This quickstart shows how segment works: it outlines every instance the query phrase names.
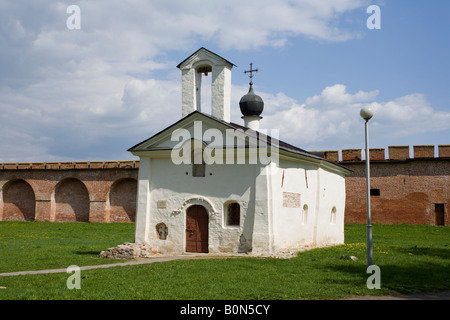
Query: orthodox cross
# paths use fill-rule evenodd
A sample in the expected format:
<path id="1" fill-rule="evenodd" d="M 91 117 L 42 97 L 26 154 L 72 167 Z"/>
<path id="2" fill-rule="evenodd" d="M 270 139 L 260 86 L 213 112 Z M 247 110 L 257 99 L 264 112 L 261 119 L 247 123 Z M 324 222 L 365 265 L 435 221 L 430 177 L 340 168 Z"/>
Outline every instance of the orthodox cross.
<path id="1" fill-rule="evenodd" d="M 250 73 L 249 78 L 250 76 L 250 86 L 252 86 L 253 85 L 252 80 L 253 76 L 253 72 L 258 72 L 258 69 L 253 69 L 252 65 L 254 64 L 252 63 L 250 63 L 250 70 L 246 71 L 244 71 L 245 74 Z"/>

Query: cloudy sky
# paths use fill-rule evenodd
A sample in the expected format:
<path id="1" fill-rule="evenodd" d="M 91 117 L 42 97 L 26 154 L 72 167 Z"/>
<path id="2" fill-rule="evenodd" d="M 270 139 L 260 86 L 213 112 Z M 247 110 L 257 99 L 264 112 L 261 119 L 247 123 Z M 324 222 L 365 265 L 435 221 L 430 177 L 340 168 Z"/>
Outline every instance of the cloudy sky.
<path id="1" fill-rule="evenodd" d="M 360 108 L 369 104 L 376 111 L 370 127 L 371 147 L 386 148 L 390 145 L 450 144 L 450 2 L 438 0 L 289 0 L 174 0 L 156 1 L 122 0 L 60 1 L 30 0 L 26 1 L 2 0 L 0 4 L 0 162 L 111 160 L 135 159 L 126 150 L 181 118 L 181 72 L 175 66 L 202 46 L 235 63 L 232 75 L 232 122 L 241 123 L 238 101 L 248 89 L 248 78 L 244 73 L 251 61 L 259 71 L 254 77 L 255 91 L 266 101 L 261 128 L 279 129 L 280 139 L 308 150 L 333 150 L 364 147 L 364 122 L 359 116 Z M 368 29 L 367 20 L 374 23 L 366 9 L 372 4 L 380 8 L 380 29 Z M 80 8 L 79 29 L 74 29 L 73 11 L 66 11 L 71 4 Z"/>

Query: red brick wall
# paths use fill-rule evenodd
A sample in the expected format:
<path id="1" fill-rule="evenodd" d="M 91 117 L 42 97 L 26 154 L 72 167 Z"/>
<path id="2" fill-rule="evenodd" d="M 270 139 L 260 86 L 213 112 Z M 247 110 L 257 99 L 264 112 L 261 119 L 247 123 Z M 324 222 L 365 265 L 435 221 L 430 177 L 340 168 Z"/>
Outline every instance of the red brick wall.
<path id="1" fill-rule="evenodd" d="M 55 221 L 60 222 L 72 221 L 85 222 L 89 222 L 89 194 L 87 189 L 83 183 L 79 180 L 74 178 L 67 178 L 58 183 L 55 188 Z"/>
<path id="2" fill-rule="evenodd" d="M 11 180 L 8 184 L 4 186 L 3 191 L 4 190 L 3 194 L 4 210 L 3 220 L 21 220 L 30 221 L 34 220 L 35 212 L 35 198 L 34 193 L 30 185 L 26 181 L 22 180 Z"/>
<path id="3" fill-rule="evenodd" d="M 389 146 L 388 149 L 389 155 L 389 159 L 394 160 L 401 160 L 408 159 L 409 157 L 409 146 Z"/>
<path id="4" fill-rule="evenodd" d="M 371 195 L 371 217 L 373 223 L 390 224 L 404 223 L 413 224 L 428 224 L 432 225 L 436 224 L 435 207 L 436 203 L 444 205 L 444 219 L 446 225 L 450 225 L 450 217 L 448 211 L 448 203 L 450 199 L 450 157 L 434 157 L 434 149 L 429 146 L 414 147 L 414 158 L 409 158 L 409 147 L 402 146 L 400 147 L 389 147 L 389 160 L 384 160 L 377 156 L 373 158 L 370 151 L 370 172 L 371 178 L 370 185 L 371 189 L 379 189 L 379 196 Z M 344 161 L 340 163 L 354 172 L 346 178 L 346 199 L 345 222 L 350 223 L 367 223 L 365 165 L 365 161 Z"/>
<path id="5" fill-rule="evenodd" d="M 72 221 L 109 222 L 123 222 L 134 221 L 135 215 L 135 205 L 137 189 L 138 161 L 123 161 L 121 162 L 85 162 L 63 163 L 34 163 L 0 164 L 0 220 Z"/>
<path id="6" fill-rule="evenodd" d="M 103 222 L 133 222 L 135 218 L 138 167 L 139 161 L 125 161 L 121 162 L 89 162 L 0 164 L 0 220 L 78 221 Z M 411 159 L 409 146 L 390 146 L 386 155 L 384 149 L 370 149 L 371 169 L 371 189 L 379 189 L 379 196 L 371 196 L 372 223 L 392 224 L 401 223 L 434 225 L 436 221 L 435 204 L 444 204 L 444 223 L 450 226 L 450 217 L 448 212 L 450 176 L 450 145 L 439 145 L 438 150 L 438 157 L 434 158 L 434 146 L 414 146 Z M 345 223 L 366 223 L 366 194 L 365 161 L 360 159 L 365 153 L 360 149 L 343 149 L 340 163 L 353 171 L 346 179 L 346 200 Z M 339 161 L 339 151 L 324 151 L 324 157 L 332 161 Z"/>
<path id="7" fill-rule="evenodd" d="M 115 182 L 111 189 L 109 196 L 110 209 L 109 214 L 110 217 L 109 222 L 128 222 L 135 221 L 136 207 L 136 199 L 137 181 L 134 179 L 127 178 L 129 179 L 123 179 Z"/>

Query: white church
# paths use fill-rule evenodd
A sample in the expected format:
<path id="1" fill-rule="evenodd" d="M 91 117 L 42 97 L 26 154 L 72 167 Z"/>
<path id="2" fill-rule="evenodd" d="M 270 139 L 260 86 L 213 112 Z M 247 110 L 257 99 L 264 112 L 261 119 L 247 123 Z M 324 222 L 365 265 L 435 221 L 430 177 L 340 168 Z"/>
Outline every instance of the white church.
<path id="1" fill-rule="evenodd" d="M 342 244 L 344 236 L 345 177 L 350 171 L 338 164 L 279 140 L 285 128 L 263 130 L 259 126 L 264 103 L 260 97 L 254 93 L 252 81 L 248 93 L 242 97 L 239 104 L 243 120 L 241 124 L 230 123 L 230 109 L 239 107 L 230 105 L 232 63 L 204 48 L 200 48 L 177 66 L 182 72 L 182 116 L 180 120 L 146 140 L 127 150 L 140 159 L 138 182 L 135 243 L 149 245 L 153 251 L 161 254 L 208 253 L 247 253 L 265 255 L 297 251 L 305 248 Z M 201 111 L 201 85 L 202 75 L 211 75 L 211 115 Z M 250 80 L 255 71 L 250 65 Z"/>

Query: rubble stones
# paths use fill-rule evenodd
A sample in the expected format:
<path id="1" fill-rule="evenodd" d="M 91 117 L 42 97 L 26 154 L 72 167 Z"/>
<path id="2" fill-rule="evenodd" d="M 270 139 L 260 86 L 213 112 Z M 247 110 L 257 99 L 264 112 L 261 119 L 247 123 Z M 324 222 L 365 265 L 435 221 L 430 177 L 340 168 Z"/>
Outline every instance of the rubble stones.
<path id="1" fill-rule="evenodd" d="M 358 258 L 354 256 L 350 256 L 342 255 L 341 254 L 340 259 L 347 260 L 349 260 L 358 261 Z"/>
<path id="2" fill-rule="evenodd" d="M 156 252 L 152 250 L 151 246 L 147 244 L 133 243 L 125 243 L 106 250 L 100 252 L 99 257 L 103 258 L 116 259 L 128 259 L 145 258 L 155 256 Z"/>

